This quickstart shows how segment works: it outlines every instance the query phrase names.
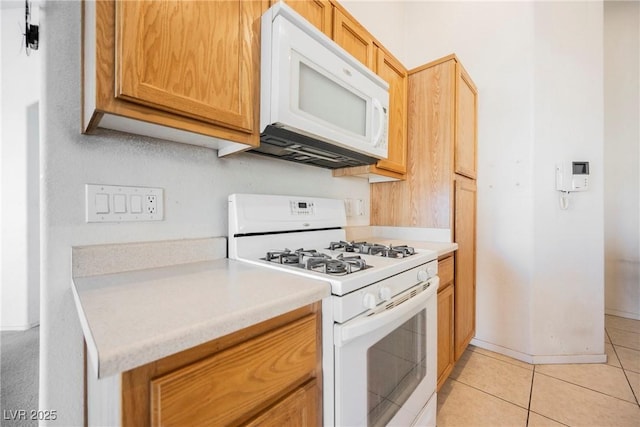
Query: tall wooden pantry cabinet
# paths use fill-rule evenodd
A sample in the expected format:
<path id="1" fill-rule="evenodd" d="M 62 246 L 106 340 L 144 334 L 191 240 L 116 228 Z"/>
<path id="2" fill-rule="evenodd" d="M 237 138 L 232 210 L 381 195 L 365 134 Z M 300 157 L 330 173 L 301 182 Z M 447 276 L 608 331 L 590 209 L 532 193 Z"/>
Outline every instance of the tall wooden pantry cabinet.
<path id="1" fill-rule="evenodd" d="M 453 260 L 439 260 L 453 266 L 453 293 L 449 288 L 449 283 L 440 283 L 439 306 L 449 306 L 453 295 L 453 315 L 440 317 L 443 324 L 439 325 L 439 357 L 457 361 L 475 334 L 476 218 L 477 137 L 477 89 L 457 57 L 450 55 L 409 71 L 408 84 L 408 155 L 406 181 L 371 184 L 371 225 L 436 228 L 450 230 L 452 241 L 459 245 Z M 453 365 L 443 361 L 439 366 L 439 386 L 445 380 Z"/>

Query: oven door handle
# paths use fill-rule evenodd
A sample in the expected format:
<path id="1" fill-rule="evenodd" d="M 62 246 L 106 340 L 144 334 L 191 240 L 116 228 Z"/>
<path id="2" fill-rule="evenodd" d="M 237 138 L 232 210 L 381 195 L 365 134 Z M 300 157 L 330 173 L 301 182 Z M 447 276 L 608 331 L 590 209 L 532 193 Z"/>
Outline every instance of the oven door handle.
<path id="1" fill-rule="evenodd" d="M 341 325 L 335 333 L 334 345 L 341 346 L 359 337 L 372 332 L 386 325 L 392 324 L 399 320 L 405 321 L 412 317 L 422 307 L 424 307 L 428 299 L 435 295 L 439 286 L 439 277 L 435 276 L 429 280 L 429 286 L 424 291 L 393 308 L 372 315 L 360 317 Z"/>

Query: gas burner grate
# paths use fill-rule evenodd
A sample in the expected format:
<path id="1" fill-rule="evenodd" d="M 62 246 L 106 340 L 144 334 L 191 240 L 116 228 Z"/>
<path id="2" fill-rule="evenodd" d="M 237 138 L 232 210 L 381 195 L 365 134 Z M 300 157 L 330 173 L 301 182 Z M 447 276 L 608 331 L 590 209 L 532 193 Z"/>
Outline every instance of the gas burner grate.
<path id="1" fill-rule="evenodd" d="M 350 252 L 393 258 L 403 258 L 415 254 L 415 249 L 406 245 L 395 246 L 364 242 L 352 242 L 340 241 L 338 242 L 331 242 L 328 249 L 333 250 L 342 250 L 345 252 Z"/>
<path id="2" fill-rule="evenodd" d="M 260 259 L 270 262 L 289 265 L 295 267 L 301 268 L 333 275 L 343 275 L 357 272 L 372 267 L 366 263 L 366 261 L 359 256 L 345 256 L 341 254 L 334 258 L 329 255 L 320 252 L 316 250 L 309 250 L 301 248 L 293 251 L 285 248 L 284 250 L 276 250 L 267 252 L 265 257 Z"/>
<path id="3" fill-rule="evenodd" d="M 265 258 L 261 259 L 271 262 L 283 264 L 299 264 L 299 257 L 297 253 L 285 248 L 284 250 L 270 251 L 267 252 Z"/>
<path id="4" fill-rule="evenodd" d="M 306 263 L 306 268 L 309 270 L 335 275 L 343 275 L 352 273 L 372 267 L 366 264 L 366 261 L 359 256 L 354 256 L 344 257 L 342 254 L 335 258 L 318 257 L 316 258 L 309 258 Z"/>

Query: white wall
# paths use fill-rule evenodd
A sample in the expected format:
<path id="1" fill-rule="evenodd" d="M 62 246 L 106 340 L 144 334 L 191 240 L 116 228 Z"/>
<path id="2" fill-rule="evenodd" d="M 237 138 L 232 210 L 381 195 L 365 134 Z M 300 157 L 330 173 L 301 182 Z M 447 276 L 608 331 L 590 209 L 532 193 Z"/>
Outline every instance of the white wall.
<path id="1" fill-rule="evenodd" d="M 559 355 L 587 355 L 604 354 L 604 216 L 603 193 L 604 172 L 603 151 L 604 144 L 603 45 L 603 8 L 601 2 L 537 2 L 535 6 L 534 138 L 534 249 L 531 311 L 531 352 L 539 363 Z M 555 183 L 555 164 L 559 161 L 590 161 L 590 191 L 572 194 L 568 210 L 560 210 Z"/>
<path id="2" fill-rule="evenodd" d="M 640 2 L 626 1 L 605 1 L 604 6 L 604 36 L 605 58 L 604 64 L 605 112 L 604 204 L 605 208 L 605 311 L 610 314 L 640 319 L 640 163 L 640 10 Z"/>
<path id="3" fill-rule="evenodd" d="M 39 266 L 38 145 L 38 114 L 40 53 L 33 50 L 27 57 L 23 44 L 24 16 L 24 2 L 14 1 L 3 1 L 0 10 L 1 53 L 0 60 L 2 71 L 0 82 L 2 94 L 0 120 L 1 124 L 0 173 L 1 228 L 0 273 L 0 330 L 22 330 L 37 325 L 39 321 Z"/>
<path id="4" fill-rule="evenodd" d="M 404 27 L 406 0 L 386 0 L 381 1 L 361 0 L 345 0 L 340 2 L 348 12 L 352 14 L 365 28 L 397 58 L 404 63 L 403 59 L 406 53 L 405 44 L 405 34 Z"/>
<path id="5" fill-rule="evenodd" d="M 567 357 L 599 356 L 603 354 L 603 230 L 602 31 L 602 5 L 594 2 L 408 2 L 405 7 L 406 42 L 403 60 L 409 68 L 455 52 L 476 83 L 479 92 L 477 290 L 477 330 L 475 343 L 530 361 L 567 361 Z M 590 160 L 593 173 L 591 191 L 574 196 L 569 212 L 559 211 L 554 183 L 554 166 L 558 160 Z"/>
<path id="6" fill-rule="evenodd" d="M 80 2 L 46 2 L 41 18 L 43 22 L 41 52 L 43 64 L 41 181 L 42 227 L 42 279 L 40 408 L 58 410 L 57 425 L 82 425 L 82 335 L 71 293 L 70 248 L 77 245 L 217 236 L 227 234 L 227 195 L 234 192 L 257 192 L 365 199 L 365 207 L 369 205 L 368 181 L 356 178 L 332 178 L 330 171 L 247 154 L 219 160 L 213 150 L 108 132 L 95 136 L 80 136 Z M 97 183 L 162 187 L 165 191 L 165 220 L 161 222 L 114 224 L 87 224 L 84 220 L 84 183 Z M 368 213 L 360 222 L 352 225 L 368 224 Z"/>
<path id="7" fill-rule="evenodd" d="M 476 84 L 479 93 L 478 130 L 477 282 L 477 339 L 499 346 L 496 350 L 509 349 L 529 355 L 529 328 L 533 246 L 533 130 L 534 120 L 532 106 L 534 96 L 533 79 L 534 66 L 533 43 L 534 18 L 532 4 L 527 2 L 410 2 L 406 8 L 407 49 L 406 65 L 411 68 L 455 52 Z"/>

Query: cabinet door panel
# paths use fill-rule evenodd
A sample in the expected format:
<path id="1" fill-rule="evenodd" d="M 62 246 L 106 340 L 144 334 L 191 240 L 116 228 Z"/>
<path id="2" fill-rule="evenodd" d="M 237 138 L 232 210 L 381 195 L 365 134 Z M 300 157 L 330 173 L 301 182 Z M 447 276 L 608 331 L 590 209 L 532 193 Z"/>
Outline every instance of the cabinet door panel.
<path id="1" fill-rule="evenodd" d="M 475 283 L 476 264 L 475 241 L 476 232 L 475 228 L 476 220 L 476 181 L 456 175 L 455 182 L 455 227 L 454 231 L 455 241 L 459 245 L 455 257 L 455 348 L 455 359 L 458 360 L 475 334 L 475 304 L 476 300 Z"/>
<path id="2" fill-rule="evenodd" d="M 252 101 L 254 80 L 257 76 L 254 72 L 254 63 L 257 59 L 254 43 L 252 8 L 250 1 L 180 1 L 162 0 L 158 1 L 129 1 L 117 2 L 116 25 L 117 44 L 116 57 L 116 96 L 128 100 L 178 114 L 251 132 L 253 122 Z"/>
<path id="3" fill-rule="evenodd" d="M 334 7 L 334 23 L 333 37 L 334 41 L 367 67 L 373 70 L 375 63 L 375 55 L 373 38 L 361 25 L 355 22 L 338 9 Z"/>
<path id="4" fill-rule="evenodd" d="M 439 390 L 446 380 L 453 368 L 454 362 L 454 286 L 450 282 L 446 287 L 438 292 L 438 345 L 437 374 L 437 389 Z"/>
<path id="5" fill-rule="evenodd" d="M 456 71 L 457 78 L 456 123 L 455 164 L 455 172 L 474 179 L 476 178 L 476 144 L 477 126 L 476 122 L 477 100 L 477 92 L 473 83 L 460 64 L 456 64 Z"/>
<path id="6" fill-rule="evenodd" d="M 377 60 L 376 73 L 389 84 L 389 114 L 388 137 L 388 159 L 377 162 L 377 167 L 400 173 L 406 173 L 407 139 L 407 71 L 399 62 L 381 48 L 377 48 Z"/>
<path id="7" fill-rule="evenodd" d="M 332 22 L 332 6 L 330 2 L 326 0 L 286 0 L 285 2 L 293 9 L 306 19 L 317 28 L 331 38 L 333 29 Z M 271 3 L 274 4 L 280 0 L 272 0 Z"/>
<path id="8" fill-rule="evenodd" d="M 151 381 L 151 408 L 152 426 L 211 425 L 227 425 L 239 422 L 251 412 L 271 405 L 282 391 L 295 387 L 312 378 L 317 364 L 316 343 L 317 315 L 310 315 L 291 324 L 187 366 Z"/>
<path id="9" fill-rule="evenodd" d="M 318 381 L 314 379 L 296 390 L 280 402 L 247 424 L 247 427 L 305 427 L 320 426 L 321 422 L 320 411 L 318 411 L 318 403 L 320 396 Z"/>

